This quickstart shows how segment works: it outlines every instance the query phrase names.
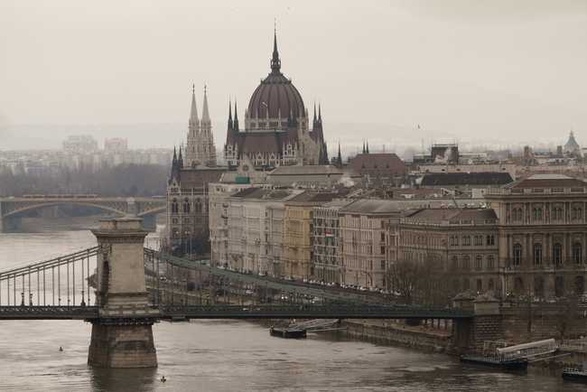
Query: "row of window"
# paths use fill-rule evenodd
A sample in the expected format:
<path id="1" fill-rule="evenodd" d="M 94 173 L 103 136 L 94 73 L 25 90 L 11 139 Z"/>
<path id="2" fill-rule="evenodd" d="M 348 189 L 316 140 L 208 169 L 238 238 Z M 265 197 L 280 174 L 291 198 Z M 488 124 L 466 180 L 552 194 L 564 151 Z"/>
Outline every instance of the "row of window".
<path id="1" fill-rule="evenodd" d="M 190 213 L 191 211 L 191 204 L 188 198 L 185 198 L 182 204 L 182 209 L 183 213 Z M 179 203 L 178 201 L 175 197 L 172 201 L 171 206 L 171 214 L 175 214 L 179 213 Z M 200 199 L 197 199 L 194 204 L 194 208 L 196 213 L 202 213 L 203 209 L 203 207 L 202 203 Z"/>
<path id="2" fill-rule="evenodd" d="M 460 259 L 457 255 L 451 257 L 451 264 L 450 266 L 452 270 L 470 270 L 472 266 L 471 265 L 471 257 L 468 255 L 461 256 Z M 486 270 L 493 270 L 495 267 L 495 255 L 486 255 Z M 483 269 L 483 255 L 476 255 L 474 261 L 474 269 L 479 271 Z"/>
<path id="3" fill-rule="evenodd" d="M 551 214 L 550 219 L 560 221 L 564 220 L 564 209 L 557 206 L 551 209 Z M 541 207 L 533 207 L 531 211 L 532 219 L 536 221 L 540 221 L 544 219 L 545 215 L 544 211 L 546 211 Z M 517 208 L 513 208 L 511 213 L 512 221 L 516 221 L 519 222 L 524 220 L 523 208 L 519 207 Z M 583 209 L 580 207 L 573 207 L 571 210 L 571 220 L 579 220 L 583 219 Z"/>
<path id="4" fill-rule="evenodd" d="M 582 243 L 576 242 L 571 245 L 571 260 L 576 264 L 581 264 L 583 261 L 583 256 Z M 559 242 L 552 245 L 551 261 L 555 264 L 563 264 L 563 246 Z M 540 243 L 535 243 L 532 247 L 532 260 L 535 265 L 539 265 L 543 263 L 543 245 Z M 517 243 L 513 245 L 512 256 L 513 265 L 517 266 L 521 264 L 523 255 L 523 248 L 521 244 Z"/>
<path id="5" fill-rule="evenodd" d="M 460 237 L 457 235 L 451 235 L 449 238 L 449 246 L 459 246 L 459 244 L 463 246 L 471 246 L 472 244 L 475 246 L 483 246 L 484 242 L 483 235 L 475 235 L 473 236 L 467 235 Z M 491 234 L 485 236 L 485 246 L 495 246 L 495 235 Z"/>

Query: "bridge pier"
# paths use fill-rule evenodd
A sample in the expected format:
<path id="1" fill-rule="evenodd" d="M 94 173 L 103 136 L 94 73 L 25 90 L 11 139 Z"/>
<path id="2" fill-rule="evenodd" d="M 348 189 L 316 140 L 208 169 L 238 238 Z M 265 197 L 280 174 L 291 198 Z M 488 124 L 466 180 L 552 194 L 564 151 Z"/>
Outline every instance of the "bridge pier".
<path id="1" fill-rule="evenodd" d="M 94 366 L 110 368 L 148 368 L 157 366 L 157 359 L 152 330 L 152 325 L 159 315 L 157 310 L 149 307 L 145 279 L 143 255 L 144 238 L 148 234 L 141 226 L 141 219 L 124 217 L 101 221 L 99 228 L 92 231 L 97 238 L 99 246 L 96 279 L 97 277 L 97 304 L 100 308 L 98 319 L 92 321 L 92 334 L 87 363 Z"/>

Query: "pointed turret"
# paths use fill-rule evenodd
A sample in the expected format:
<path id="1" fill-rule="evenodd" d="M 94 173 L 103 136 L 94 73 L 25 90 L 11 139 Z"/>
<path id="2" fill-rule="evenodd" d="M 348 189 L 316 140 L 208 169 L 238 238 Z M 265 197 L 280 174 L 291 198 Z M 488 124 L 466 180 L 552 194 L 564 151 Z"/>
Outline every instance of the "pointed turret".
<path id="1" fill-rule="evenodd" d="M 231 101 L 229 98 L 229 111 L 228 126 L 228 130 L 231 131 L 233 130 L 233 125 L 232 110 Z"/>
<path id="2" fill-rule="evenodd" d="M 192 97 L 190 115 L 189 122 L 189 126 L 190 130 L 196 130 L 199 126 L 199 121 L 198 117 L 196 101 L 195 96 L 195 84 L 193 84 L 192 89 Z"/>
<path id="3" fill-rule="evenodd" d="M 175 179 L 178 183 L 179 181 L 179 167 L 176 148 L 174 145 L 174 150 L 172 160 L 171 170 L 170 177 L 168 181 L 169 185 Z"/>
<path id="4" fill-rule="evenodd" d="M 277 45 L 276 31 L 276 27 L 274 30 L 274 43 L 271 64 L 272 73 L 280 74 L 281 62 L 279 56 Z"/>
<path id="5" fill-rule="evenodd" d="M 369 154 L 369 150 L 368 139 L 366 142 L 366 154 Z"/>
<path id="6" fill-rule="evenodd" d="M 208 106 L 207 92 L 207 88 L 205 84 L 204 89 L 204 94 L 203 111 L 202 120 L 201 118 L 202 126 L 205 122 L 205 124 L 209 124 L 211 123 Z"/>
<path id="7" fill-rule="evenodd" d="M 313 124 L 316 124 L 317 122 L 316 108 L 316 104 L 314 101 L 313 114 Z"/>
<path id="8" fill-rule="evenodd" d="M 183 161 L 182 152 L 182 148 L 180 145 L 179 150 L 179 154 L 177 160 L 177 164 L 179 168 L 183 168 Z"/>
<path id="9" fill-rule="evenodd" d="M 336 163 L 339 168 L 343 167 L 342 166 L 342 158 L 341 154 L 340 141 L 338 144 L 338 148 L 337 161 Z"/>
<path id="10" fill-rule="evenodd" d="M 319 104 L 318 109 L 318 120 L 321 124 L 322 123 L 321 108 L 321 104 Z"/>
<path id="11" fill-rule="evenodd" d="M 365 142 L 363 139 L 362 154 L 365 154 L 366 153 Z"/>
<path id="12" fill-rule="evenodd" d="M 233 130 L 236 132 L 240 131 L 239 130 L 239 124 L 238 115 L 237 102 L 235 98 L 234 120 L 233 125 Z"/>

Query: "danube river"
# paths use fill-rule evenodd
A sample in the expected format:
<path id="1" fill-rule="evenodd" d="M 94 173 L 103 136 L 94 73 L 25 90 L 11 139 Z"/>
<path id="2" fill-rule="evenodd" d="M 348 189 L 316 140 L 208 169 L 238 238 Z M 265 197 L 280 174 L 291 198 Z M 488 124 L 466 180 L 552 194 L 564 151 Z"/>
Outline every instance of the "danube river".
<path id="1" fill-rule="evenodd" d="M 86 364 L 91 325 L 80 321 L 0 321 L 0 391 L 217 391 L 403 391 L 407 392 L 442 391 L 532 391 L 584 391 L 581 385 L 563 383 L 559 377 L 531 370 L 525 375 L 501 373 L 462 365 L 449 356 L 425 354 L 401 348 L 310 335 L 306 340 L 295 341 L 269 337 L 267 329 L 253 323 L 238 321 L 195 321 L 188 323 L 158 323 L 153 328 L 160 367 L 152 370 L 110 370 L 89 368 Z M 0 234 L 0 270 L 45 259 L 95 245 L 95 241 L 89 230 Z M 167 380 L 164 384 L 158 380 L 163 374 Z"/>

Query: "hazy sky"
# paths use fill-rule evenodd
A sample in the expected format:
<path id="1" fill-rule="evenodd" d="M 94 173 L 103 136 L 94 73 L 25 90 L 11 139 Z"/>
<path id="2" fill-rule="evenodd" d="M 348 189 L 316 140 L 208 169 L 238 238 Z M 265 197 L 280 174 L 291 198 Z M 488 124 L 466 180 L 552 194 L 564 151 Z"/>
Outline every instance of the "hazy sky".
<path id="1" fill-rule="evenodd" d="M 192 82 L 197 85 L 198 103 L 201 107 L 203 83 L 207 83 L 217 146 L 223 145 L 229 96 L 238 98 L 241 119 L 252 92 L 269 71 L 274 18 L 277 18 L 279 46 L 283 71 L 299 89 L 308 107 L 316 100 L 322 103 L 326 137 L 331 142 L 340 139 L 353 141 L 361 137 L 395 146 L 407 141 L 453 139 L 466 143 L 477 140 L 488 143 L 559 141 L 573 128 L 580 143 L 587 143 L 587 0 L 394 0 L 386 1 L 296 0 L 284 1 L 104 0 L 92 2 L 75 0 L 0 0 L 0 119 L 1 149 L 21 147 L 24 141 L 37 148 L 48 144 L 54 131 L 57 146 L 63 133 L 94 133 L 99 140 L 120 131 L 133 147 L 159 144 L 168 147 L 185 139 Z M 29 125 L 51 125 L 46 132 Z"/>

